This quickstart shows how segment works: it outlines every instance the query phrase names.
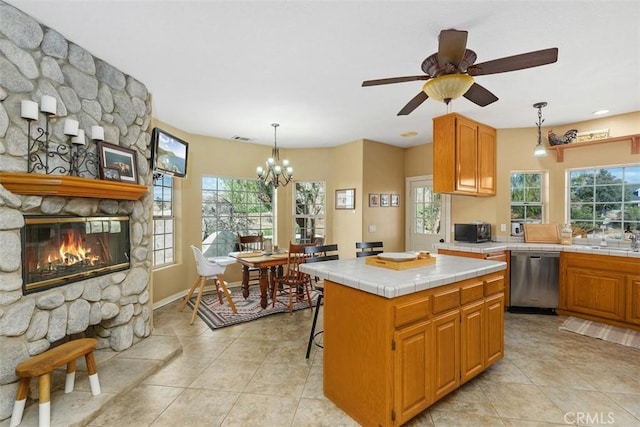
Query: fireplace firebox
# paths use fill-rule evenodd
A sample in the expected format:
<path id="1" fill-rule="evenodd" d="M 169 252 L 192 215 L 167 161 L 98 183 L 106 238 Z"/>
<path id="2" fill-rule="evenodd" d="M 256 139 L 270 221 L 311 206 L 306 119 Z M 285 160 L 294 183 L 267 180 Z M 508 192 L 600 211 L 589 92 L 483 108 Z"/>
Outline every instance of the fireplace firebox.
<path id="1" fill-rule="evenodd" d="M 28 294 L 125 269 L 130 268 L 130 241 L 129 218 L 125 216 L 74 217 L 66 216 L 27 216 L 22 231 L 22 259 L 23 293 Z"/>

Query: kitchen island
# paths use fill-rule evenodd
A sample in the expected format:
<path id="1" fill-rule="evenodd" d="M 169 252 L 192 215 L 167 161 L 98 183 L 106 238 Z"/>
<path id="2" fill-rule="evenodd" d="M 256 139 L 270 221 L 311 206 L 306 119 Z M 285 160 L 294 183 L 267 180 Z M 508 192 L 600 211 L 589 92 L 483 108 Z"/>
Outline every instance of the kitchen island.
<path id="1" fill-rule="evenodd" d="M 339 407 L 362 425 L 397 426 L 405 423 L 435 402 L 453 391 L 504 356 L 504 262 L 432 254 L 436 260 L 433 265 L 403 270 L 395 270 L 369 265 L 361 258 L 305 264 L 300 267 L 304 272 L 324 279 L 324 333 L 323 382 L 324 394 Z"/>

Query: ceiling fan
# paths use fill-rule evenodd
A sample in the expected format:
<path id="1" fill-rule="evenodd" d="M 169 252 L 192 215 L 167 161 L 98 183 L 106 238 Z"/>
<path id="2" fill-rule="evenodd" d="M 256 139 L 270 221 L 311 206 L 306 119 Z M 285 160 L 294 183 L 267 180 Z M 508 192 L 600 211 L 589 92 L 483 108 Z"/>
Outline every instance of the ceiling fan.
<path id="1" fill-rule="evenodd" d="M 397 115 L 408 115 L 431 96 L 448 104 L 451 99 L 462 96 L 482 107 L 486 106 L 498 100 L 496 96 L 488 90 L 474 81 L 473 77 L 507 72 L 530 68 L 557 62 L 558 48 L 551 48 L 497 59 L 477 64 L 473 64 L 477 57 L 475 52 L 466 48 L 468 31 L 449 29 L 440 31 L 438 51 L 425 59 L 421 67 L 425 75 L 419 75 L 369 80 L 362 82 L 362 87 L 421 80 L 426 80 L 422 90 L 399 111 Z"/>

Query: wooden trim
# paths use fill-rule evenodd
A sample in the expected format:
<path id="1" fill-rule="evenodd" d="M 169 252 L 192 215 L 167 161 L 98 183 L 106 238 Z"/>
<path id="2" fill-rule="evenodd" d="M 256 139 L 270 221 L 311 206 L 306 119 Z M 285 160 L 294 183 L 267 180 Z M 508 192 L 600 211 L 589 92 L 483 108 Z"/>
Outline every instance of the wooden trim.
<path id="1" fill-rule="evenodd" d="M 37 174 L 33 173 L 14 173 L 0 172 L 0 184 L 9 191 L 16 194 L 25 195 L 48 196 L 62 196 L 107 199 L 130 200 L 138 200 L 148 191 L 148 187 L 143 185 L 119 182 L 70 176 Z"/>
<path id="2" fill-rule="evenodd" d="M 607 143 L 626 141 L 630 141 L 631 147 L 631 154 L 640 154 L 640 134 L 633 134 L 635 135 L 630 135 L 603 139 L 594 141 L 579 142 L 561 145 L 551 146 L 546 147 L 547 150 L 556 152 L 556 158 L 557 162 L 564 162 L 564 150 L 590 146 Z"/>

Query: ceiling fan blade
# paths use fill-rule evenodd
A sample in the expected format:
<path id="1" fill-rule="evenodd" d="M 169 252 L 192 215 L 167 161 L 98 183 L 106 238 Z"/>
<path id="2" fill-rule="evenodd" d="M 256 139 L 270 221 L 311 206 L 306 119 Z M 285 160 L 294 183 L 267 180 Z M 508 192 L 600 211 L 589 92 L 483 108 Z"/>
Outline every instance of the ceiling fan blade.
<path id="1" fill-rule="evenodd" d="M 440 67 L 444 68 L 448 63 L 452 64 L 457 68 L 464 56 L 466 48 L 468 32 L 450 29 L 441 31 L 439 36 L 438 61 Z"/>
<path id="2" fill-rule="evenodd" d="M 473 76 L 494 74 L 513 71 L 545 65 L 553 63 L 557 61 L 558 52 L 558 48 L 546 49 L 493 60 L 471 66 L 468 70 L 468 74 Z"/>
<path id="3" fill-rule="evenodd" d="M 428 95 L 423 91 L 421 91 L 413 98 L 398 112 L 397 116 L 404 115 L 408 115 L 426 100 L 428 99 Z"/>
<path id="4" fill-rule="evenodd" d="M 427 80 L 431 78 L 430 76 L 426 75 L 416 75 L 414 76 L 409 76 L 389 78 L 380 79 L 364 81 L 362 84 L 362 87 L 390 84 L 397 83 L 412 81 L 421 80 Z"/>
<path id="5" fill-rule="evenodd" d="M 470 88 L 463 96 L 467 99 L 482 107 L 484 107 L 498 100 L 498 98 L 491 92 L 482 86 L 476 83 L 474 83 Z"/>

